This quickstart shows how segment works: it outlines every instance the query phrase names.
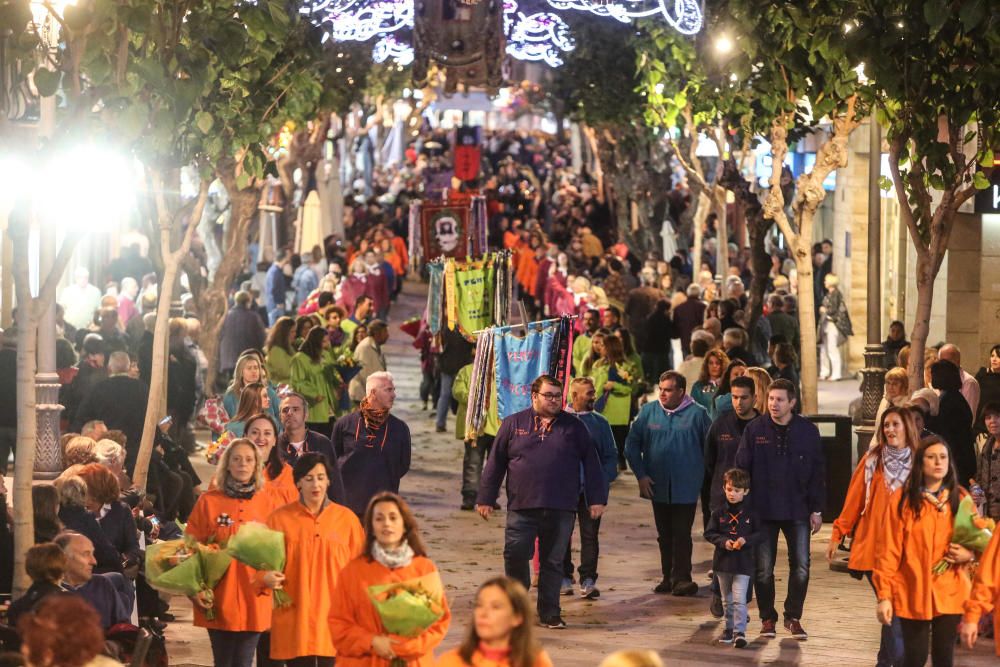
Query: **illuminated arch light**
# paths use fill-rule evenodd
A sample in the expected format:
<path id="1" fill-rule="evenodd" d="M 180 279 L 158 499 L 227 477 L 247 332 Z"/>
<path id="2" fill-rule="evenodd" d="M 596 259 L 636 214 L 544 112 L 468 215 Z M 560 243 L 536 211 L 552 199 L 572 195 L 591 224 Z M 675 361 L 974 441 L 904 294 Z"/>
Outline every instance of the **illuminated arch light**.
<path id="1" fill-rule="evenodd" d="M 323 42 L 329 39 L 336 41 L 366 41 L 376 36 L 391 33 L 403 28 L 413 28 L 413 0 L 385 1 L 366 3 L 356 0 L 339 0 L 335 2 L 318 2 L 308 7 L 303 7 L 300 12 L 309 16 L 313 24 L 325 30 Z"/>
<path id="2" fill-rule="evenodd" d="M 414 59 L 414 52 L 412 46 L 401 42 L 392 35 L 385 35 L 374 45 L 372 54 L 374 62 L 378 63 L 382 63 L 392 59 L 396 64 L 404 67 L 410 65 Z"/>
<path id="3" fill-rule="evenodd" d="M 587 11 L 599 16 L 607 16 L 627 24 L 634 19 L 649 17 L 659 13 L 678 32 L 689 35 L 697 33 L 703 25 L 703 18 L 700 5 L 697 0 L 608 0 L 604 2 L 597 0 L 546 0 L 551 7 L 561 10 Z"/>
<path id="4" fill-rule="evenodd" d="M 505 28 L 507 28 L 508 38 L 506 50 L 508 54 L 520 60 L 535 61 L 542 61 L 552 67 L 557 67 L 563 64 L 561 53 L 571 51 L 575 48 L 575 42 L 572 37 L 568 25 L 558 16 L 551 13 L 541 12 L 526 16 L 523 12 L 516 12 L 516 5 L 511 0 L 509 4 L 513 6 L 515 11 L 508 12 L 508 3 L 504 4 L 505 18 Z"/>

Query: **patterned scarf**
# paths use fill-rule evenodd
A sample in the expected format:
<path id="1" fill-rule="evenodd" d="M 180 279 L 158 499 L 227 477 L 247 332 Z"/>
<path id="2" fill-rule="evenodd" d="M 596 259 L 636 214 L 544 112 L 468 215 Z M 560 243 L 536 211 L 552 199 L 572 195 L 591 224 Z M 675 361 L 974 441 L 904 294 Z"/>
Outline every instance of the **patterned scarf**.
<path id="1" fill-rule="evenodd" d="M 907 447 L 898 448 L 890 446 L 881 447 L 881 452 L 879 456 L 874 456 L 874 448 L 878 445 L 873 445 L 865 462 L 865 479 L 866 491 L 864 508 L 861 515 L 864 515 L 868 507 L 871 495 L 871 484 L 876 468 L 880 462 L 882 466 L 884 481 L 890 494 L 903 485 L 909 477 L 912 466 L 912 450 Z"/>
<path id="2" fill-rule="evenodd" d="M 252 498 L 256 490 L 255 483 L 253 479 L 245 483 L 241 483 L 231 476 L 227 476 L 223 489 L 224 494 L 229 497 L 239 499 L 248 499 Z"/>
<path id="3" fill-rule="evenodd" d="M 370 397 L 366 396 L 360 403 L 359 410 L 364 420 L 366 430 L 371 434 L 370 437 L 381 428 L 386 421 L 389 413 L 389 409 L 379 409 L 372 407 Z"/>
<path id="4" fill-rule="evenodd" d="M 372 558 L 389 569 L 397 569 L 409 565 L 416 554 L 405 539 L 400 546 L 395 549 L 390 550 L 383 547 L 376 541 L 372 542 L 371 553 Z"/>

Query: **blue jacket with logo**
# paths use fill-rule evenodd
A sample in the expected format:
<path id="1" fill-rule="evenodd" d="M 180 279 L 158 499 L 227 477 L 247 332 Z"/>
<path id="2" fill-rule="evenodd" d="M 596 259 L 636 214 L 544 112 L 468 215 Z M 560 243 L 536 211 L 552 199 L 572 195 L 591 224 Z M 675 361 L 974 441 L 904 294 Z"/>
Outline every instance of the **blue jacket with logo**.
<path id="1" fill-rule="evenodd" d="M 653 482 L 653 502 L 691 505 L 698 501 L 704 477 L 703 447 L 711 422 L 706 410 L 686 395 L 676 410 L 667 410 L 656 400 L 643 406 L 632 425 L 626 441 L 625 455 L 638 480 L 648 476 Z"/>
<path id="2" fill-rule="evenodd" d="M 753 421 L 745 428 L 735 462 L 736 467 L 746 470 L 751 476 L 751 497 L 755 511 L 763 521 L 807 521 L 810 514 L 823 511 L 825 501 L 825 459 L 817 427 L 806 419 L 794 414 L 791 421 L 784 429 L 778 425 L 766 414 Z"/>

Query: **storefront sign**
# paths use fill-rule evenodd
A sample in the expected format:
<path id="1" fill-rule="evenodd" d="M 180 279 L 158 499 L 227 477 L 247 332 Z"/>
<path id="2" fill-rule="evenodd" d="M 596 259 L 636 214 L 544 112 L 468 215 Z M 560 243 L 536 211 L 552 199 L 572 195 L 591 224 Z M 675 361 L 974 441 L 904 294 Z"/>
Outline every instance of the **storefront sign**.
<path id="1" fill-rule="evenodd" d="M 1000 167 L 995 167 L 990 181 L 989 187 L 983 190 L 977 191 L 975 198 L 975 213 L 980 214 L 1000 214 Z"/>

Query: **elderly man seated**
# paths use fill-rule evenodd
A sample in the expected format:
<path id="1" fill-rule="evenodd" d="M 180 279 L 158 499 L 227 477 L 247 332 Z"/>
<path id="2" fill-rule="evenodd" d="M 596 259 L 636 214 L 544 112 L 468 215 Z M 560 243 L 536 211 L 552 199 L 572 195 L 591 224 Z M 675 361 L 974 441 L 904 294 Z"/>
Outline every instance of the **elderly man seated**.
<path id="1" fill-rule="evenodd" d="M 63 582 L 64 589 L 81 597 L 89 603 L 100 615 L 102 628 L 106 630 L 117 624 L 130 622 L 131 610 L 134 600 L 134 591 L 122 575 L 116 573 L 102 574 L 94 574 L 93 569 L 96 564 L 93 544 L 87 537 L 72 531 L 63 531 L 53 540 L 67 556 L 67 565 Z"/>

